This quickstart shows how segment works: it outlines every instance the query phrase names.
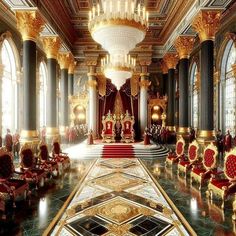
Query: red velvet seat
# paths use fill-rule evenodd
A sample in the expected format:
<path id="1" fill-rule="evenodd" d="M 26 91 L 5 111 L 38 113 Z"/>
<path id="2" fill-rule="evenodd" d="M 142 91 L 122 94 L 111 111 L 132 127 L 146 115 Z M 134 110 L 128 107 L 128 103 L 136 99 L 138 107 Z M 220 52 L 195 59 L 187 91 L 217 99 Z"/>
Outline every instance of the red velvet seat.
<path id="1" fill-rule="evenodd" d="M 101 136 L 102 136 L 103 140 L 103 142 L 109 142 L 107 143 L 115 142 L 115 128 L 116 120 L 116 116 L 111 114 L 110 111 L 109 111 L 107 115 L 103 116 L 102 119 L 103 128 Z"/>
<path id="2" fill-rule="evenodd" d="M 58 161 L 56 159 L 52 159 L 49 155 L 48 149 L 47 145 L 43 142 L 40 142 L 39 147 L 39 158 L 41 167 L 45 170 L 49 171 L 50 174 L 56 176 L 62 173 L 62 164 Z"/>
<path id="3" fill-rule="evenodd" d="M 35 184 L 35 185 L 37 189 L 39 185 L 42 186 L 44 185 L 44 182 L 48 172 L 47 169 L 43 169 L 43 166 L 39 166 L 41 165 L 37 164 L 37 161 L 29 144 L 24 144 L 21 149 L 20 152 L 20 156 L 21 160 L 20 167 L 21 165 L 20 171 L 24 173 L 24 178 L 27 182 Z"/>
<path id="4" fill-rule="evenodd" d="M 127 110 L 125 114 L 126 115 L 121 115 L 121 126 L 122 124 L 121 133 L 121 139 L 122 137 L 121 141 L 124 142 L 128 143 L 130 142 L 134 142 L 134 131 L 133 127 L 134 123 L 134 117 L 129 114 Z"/>
<path id="5" fill-rule="evenodd" d="M 192 165 L 199 161 L 198 153 L 199 147 L 199 146 L 195 139 L 189 146 L 188 151 L 188 155 L 183 157 L 180 161 L 179 159 L 178 167 L 178 171 L 179 173 L 184 172 L 186 178 L 187 173 L 192 167 Z"/>
<path id="6" fill-rule="evenodd" d="M 171 164 L 176 163 L 178 162 L 180 158 L 182 158 L 184 154 L 185 142 L 182 136 L 180 136 L 176 143 L 176 148 L 175 153 L 171 151 L 168 155 L 166 159 L 166 163 L 167 167 L 169 165 L 173 165 Z"/>
<path id="7" fill-rule="evenodd" d="M 224 208 L 224 202 L 227 197 L 232 194 L 236 194 L 236 148 L 234 148 L 234 149 L 227 153 L 225 157 L 224 164 L 224 169 L 223 173 L 212 175 L 212 177 L 208 185 L 208 196 L 210 195 L 212 200 L 214 194 L 215 195 L 222 198 L 223 202 L 222 204 L 222 208 Z M 236 209 L 234 209 L 235 213 Z"/>
<path id="8" fill-rule="evenodd" d="M 13 206 L 15 206 L 15 200 L 19 198 L 26 198 L 29 192 L 29 188 L 28 183 L 24 180 L 20 179 L 18 173 L 14 171 L 13 159 L 12 154 L 7 152 L 4 148 L 1 148 L 0 151 L 0 208 L 3 212 L 3 218 L 5 218 L 5 210 L 6 202 L 10 200 L 14 201 L 13 202 Z M 17 173 L 17 178 L 13 175 Z"/>
<path id="9" fill-rule="evenodd" d="M 191 185 L 193 181 L 199 183 L 199 189 L 201 189 L 203 183 L 211 177 L 211 174 L 215 174 L 219 172 L 218 171 L 216 165 L 217 161 L 216 160 L 218 154 L 217 147 L 212 143 L 208 145 L 204 150 L 202 162 L 196 163 L 193 166 L 190 176 L 191 180 Z"/>
<path id="10" fill-rule="evenodd" d="M 56 160 L 54 161 L 62 163 L 62 167 L 64 171 L 65 170 L 69 168 L 70 168 L 70 159 L 67 153 L 62 152 L 60 145 L 60 144 L 58 141 L 54 141 L 52 145 L 52 160 Z"/>

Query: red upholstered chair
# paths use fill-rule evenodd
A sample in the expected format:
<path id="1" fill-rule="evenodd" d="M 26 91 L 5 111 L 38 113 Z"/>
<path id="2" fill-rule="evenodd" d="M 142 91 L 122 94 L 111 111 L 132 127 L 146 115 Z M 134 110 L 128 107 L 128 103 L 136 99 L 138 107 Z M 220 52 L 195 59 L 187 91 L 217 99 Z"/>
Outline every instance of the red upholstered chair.
<path id="1" fill-rule="evenodd" d="M 170 165 L 172 166 L 173 163 L 175 163 L 179 162 L 179 159 L 183 157 L 184 154 L 185 142 L 182 136 L 180 136 L 176 143 L 176 148 L 175 153 L 173 152 L 169 152 L 169 153 L 166 159 L 166 164 L 167 166 Z"/>
<path id="2" fill-rule="evenodd" d="M 49 156 L 48 148 L 46 144 L 42 141 L 41 141 L 38 146 L 39 152 L 38 157 L 39 155 L 40 166 L 44 169 L 49 171 L 51 175 L 57 176 L 57 175 L 62 173 L 62 164 L 59 162 L 53 159 Z"/>
<path id="3" fill-rule="evenodd" d="M 187 174 L 187 171 L 191 170 L 192 166 L 197 162 L 199 162 L 199 158 L 198 154 L 199 146 L 196 140 L 195 140 L 189 145 L 188 150 L 188 155 L 180 159 L 178 163 L 178 173 L 184 172 L 186 178 Z"/>
<path id="4" fill-rule="evenodd" d="M 133 127 L 134 123 L 134 117 L 129 114 L 127 110 L 125 114 L 126 115 L 121 115 L 121 126 L 122 124 L 121 133 L 121 139 L 122 137 L 121 141 L 124 142 L 128 143 L 130 142 L 134 142 L 134 131 Z"/>
<path id="5" fill-rule="evenodd" d="M 201 189 L 202 185 L 205 181 L 210 179 L 211 175 L 214 174 L 218 173 L 217 166 L 217 158 L 218 154 L 217 147 L 212 143 L 210 143 L 204 150 L 202 161 L 203 162 L 197 163 L 195 166 L 194 164 L 191 172 L 190 175 L 191 180 L 191 185 L 193 181 L 199 183 L 199 190 Z"/>
<path id="6" fill-rule="evenodd" d="M 207 193 L 208 197 L 210 194 L 211 199 L 213 198 L 213 194 L 223 199 L 222 206 L 220 207 L 224 208 L 224 202 L 227 197 L 232 194 L 236 194 L 236 148 L 234 148 L 234 149 L 227 153 L 226 154 L 224 162 L 224 171 L 214 175 L 213 174 L 208 185 L 208 189 Z"/>
<path id="7" fill-rule="evenodd" d="M 37 160 L 33 153 L 32 148 L 31 150 L 31 145 L 26 143 L 26 144 L 23 145 L 20 151 L 20 160 L 21 158 L 20 167 L 20 171 L 24 174 L 23 177 L 26 181 L 35 185 L 36 186 L 36 190 L 39 186 L 43 186 L 44 184 L 45 178 L 47 177 L 48 171 L 48 170 L 43 168 L 44 166 L 45 165 L 40 166 L 40 164 L 37 164 Z"/>
<path id="8" fill-rule="evenodd" d="M 107 143 L 114 142 L 115 142 L 115 130 L 116 116 L 111 114 L 110 112 L 110 110 L 106 116 L 103 116 L 102 120 L 103 128 L 101 136 L 102 136 L 103 140 L 103 142 L 109 142 Z"/>
<path id="9" fill-rule="evenodd" d="M 3 148 L 1 148 L 0 151 L 0 208 L 3 212 L 3 218 L 5 218 L 5 206 L 7 201 L 12 200 L 13 202 L 13 207 L 15 207 L 15 200 L 21 198 L 27 199 L 26 198 L 29 192 L 29 187 L 27 182 L 26 181 L 19 178 L 19 175 L 15 176 L 14 175 L 19 173 L 15 173 L 13 162 L 13 158 L 12 154 L 8 152 Z"/>
<path id="10" fill-rule="evenodd" d="M 54 139 L 52 146 L 52 159 L 63 164 L 62 165 L 63 170 L 69 169 L 70 167 L 70 159 L 67 153 L 62 152 L 59 141 L 55 141 Z"/>

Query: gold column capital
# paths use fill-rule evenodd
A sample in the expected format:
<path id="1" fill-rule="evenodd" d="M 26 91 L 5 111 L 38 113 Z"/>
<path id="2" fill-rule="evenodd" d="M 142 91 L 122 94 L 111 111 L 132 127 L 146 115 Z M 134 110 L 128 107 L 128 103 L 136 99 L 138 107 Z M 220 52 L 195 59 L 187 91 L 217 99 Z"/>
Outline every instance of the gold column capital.
<path id="1" fill-rule="evenodd" d="M 160 65 L 162 72 L 162 74 L 167 74 L 168 72 L 168 68 L 164 61 L 165 60 L 161 60 Z"/>
<path id="2" fill-rule="evenodd" d="M 176 40 L 174 44 L 177 51 L 180 59 L 189 58 L 190 55 L 193 49 L 194 43 L 194 36 L 184 36 L 180 35 Z"/>
<path id="3" fill-rule="evenodd" d="M 58 55 L 57 60 L 58 58 L 58 62 L 60 66 L 61 71 L 63 69 L 69 69 L 69 66 L 73 58 L 72 54 L 69 52 L 60 52 Z"/>
<path id="4" fill-rule="evenodd" d="M 164 61 L 168 69 L 175 69 L 177 64 L 179 60 L 179 58 L 177 54 L 175 53 L 166 53 L 163 58 Z"/>
<path id="5" fill-rule="evenodd" d="M 43 29 L 45 23 L 41 16 L 37 10 L 30 10 L 26 9 L 28 10 L 18 10 L 15 12 L 17 23 L 17 27 L 20 32 L 22 36 L 23 41 L 27 40 L 36 41 L 39 35 L 39 34 Z"/>
<path id="6" fill-rule="evenodd" d="M 61 45 L 61 41 L 59 37 L 57 36 L 45 36 L 41 38 L 46 55 L 48 59 L 50 58 L 57 59 L 59 49 Z"/>
<path id="7" fill-rule="evenodd" d="M 93 79 L 89 79 L 88 82 L 88 86 L 92 88 L 96 88 L 97 86 L 97 81 Z"/>
<path id="8" fill-rule="evenodd" d="M 221 15 L 221 12 L 218 10 L 200 10 L 200 11 L 193 21 L 192 24 L 192 26 L 194 29 L 199 35 L 201 42 L 208 40 L 210 40 L 214 41 L 216 32 L 217 32 L 219 27 Z"/>
<path id="9" fill-rule="evenodd" d="M 70 74 L 74 74 L 75 69 L 77 62 L 73 59 L 70 64 L 69 66 L 69 70 L 68 73 Z"/>
<path id="10" fill-rule="evenodd" d="M 149 89 L 147 88 L 151 85 L 151 81 L 144 79 L 143 79 L 139 82 L 140 88 Z"/>

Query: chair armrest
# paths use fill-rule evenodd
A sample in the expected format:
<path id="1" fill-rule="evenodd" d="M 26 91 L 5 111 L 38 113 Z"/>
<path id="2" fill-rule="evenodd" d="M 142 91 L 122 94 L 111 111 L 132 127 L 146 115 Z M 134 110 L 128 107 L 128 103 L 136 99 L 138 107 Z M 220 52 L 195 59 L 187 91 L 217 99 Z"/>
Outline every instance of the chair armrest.
<path id="1" fill-rule="evenodd" d="M 222 170 L 215 172 L 217 173 L 212 173 L 211 176 L 210 181 L 215 180 L 213 179 L 218 179 L 222 178 L 223 174 L 224 176 L 224 171 L 220 171 Z"/>

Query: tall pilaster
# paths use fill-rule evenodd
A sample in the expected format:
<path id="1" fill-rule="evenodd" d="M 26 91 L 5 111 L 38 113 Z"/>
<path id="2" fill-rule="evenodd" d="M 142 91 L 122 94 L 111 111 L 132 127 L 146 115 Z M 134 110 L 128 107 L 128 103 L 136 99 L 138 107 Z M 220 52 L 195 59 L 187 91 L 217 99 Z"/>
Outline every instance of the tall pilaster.
<path id="1" fill-rule="evenodd" d="M 4 66 L 3 64 L 0 64 L 0 88 L 2 88 L 2 80 L 3 76 Z M 0 98 L 0 121 L 2 121 L 2 93 L 1 91 Z M 0 122 L 0 137 L 3 138 L 2 129 L 2 122 Z M 0 148 L 2 145 L 2 143 L 0 143 Z"/>
<path id="2" fill-rule="evenodd" d="M 161 65 L 162 74 L 163 82 L 163 95 L 167 95 L 168 83 L 168 69 L 164 61 L 162 60 L 160 65 Z"/>
<path id="3" fill-rule="evenodd" d="M 141 66 L 140 83 L 140 110 L 139 108 L 140 113 L 139 118 L 140 116 L 140 125 L 141 135 L 143 135 L 146 127 L 147 127 L 148 123 L 148 87 L 149 87 L 151 83 L 149 80 L 148 65 L 151 63 L 149 62 L 140 62 Z"/>
<path id="4" fill-rule="evenodd" d="M 175 42 L 175 47 L 178 53 L 180 59 L 179 62 L 179 126 L 177 134 L 183 136 L 187 141 L 188 137 L 190 123 L 188 119 L 188 95 L 189 73 L 189 57 L 191 52 L 193 48 L 194 41 L 194 37 L 192 36 L 179 36 Z"/>
<path id="5" fill-rule="evenodd" d="M 59 129 L 57 119 L 58 110 L 57 109 L 57 80 L 56 76 L 57 76 L 56 70 L 57 66 L 57 59 L 58 53 L 61 43 L 60 38 L 57 36 L 48 36 L 42 38 L 44 49 L 46 53 L 47 58 L 48 80 L 47 97 L 46 104 L 47 108 L 46 113 L 46 136 L 49 143 L 55 138 L 59 138 Z"/>
<path id="6" fill-rule="evenodd" d="M 74 73 L 76 65 L 76 62 L 73 60 L 72 60 L 69 66 L 68 75 L 68 80 L 69 96 L 73 96 L 74 94 Z"/>
<path id="7" fill-rule="evenodd" d="M 167 126 L 170 131 L 175 131 L 174 120 L 174 114 L 175 92 L 175 69 L 178 61 L 178 57 L 177 54 L 173 53 L 166 53 L 163 59 L 168 69 L 168 89 L 167 97 L 168 95 L 167 111 Z"/>
<path id="8" fill-rule="evenodd" d="M 98 136 L 98 129 L 97 116 L 98 109 L 97 98 L 98 95 L 97 90 L 97 86 L 96 69 L 97 61 L 90 61 L 87 63 L 88 67 L 88 77 L 89 95 L 89 112 L 88 129 L 91 130 L 92 130 L 94 138 L 97 138 Z"/>
<path id="9" fill-rule="evenodd" d="M 70 52 L 65 52 L 67 53 L 59 53 L 58 56 L 58 61 L 60 66 L 61 72 L 60 88 L 61 102 L 61 106 L 60 115 L 61 113 L 60 120 L 60 132 L 61 136 L 65 136 L 66 129 L 69 127 L 69 109 L 68 90 L 68 72 L 69 66 L 71 62 L 72 58 L 72 56 Z"/>
<path id="10" fill-rule="evenodd" d="M 36 10 L 17 10 L 16 13 L 17 27 L 21 34 L 23 39 L 23 88 L 24 86 L 23 93 L 23 101 L 24 105 L 23 110 L 23 124 L 21 134 L 21 142 L 34 141 L 38 142 L 38 135 L 36 123 L 36 41 L 38 37 L 44 26 L 44 22 L 42 18 Z"/>
<path id="11" fill-rule="evenodd" d="M 198 32 L 199 37 L 201 41 L 201 78 L 200 93 L 201 97 L 200 110 L 200 129 L 198 135 L 197 134 L 199 143 L 209 142 L 214 140 L 214 114 L 213 110 L 214 106 L 214 94 L 213 96 L 214 88 L 214 42 L 215 34 L 217 31 L 219 26 L 221 14 L 218 10 L 201 10 L 197 16 L 194 20 L 192 24 L 193 28 Z"/>

